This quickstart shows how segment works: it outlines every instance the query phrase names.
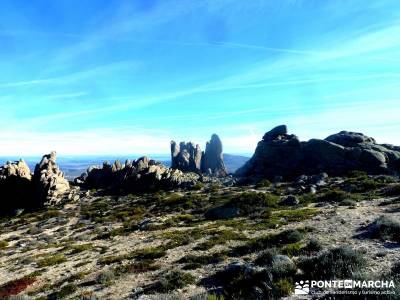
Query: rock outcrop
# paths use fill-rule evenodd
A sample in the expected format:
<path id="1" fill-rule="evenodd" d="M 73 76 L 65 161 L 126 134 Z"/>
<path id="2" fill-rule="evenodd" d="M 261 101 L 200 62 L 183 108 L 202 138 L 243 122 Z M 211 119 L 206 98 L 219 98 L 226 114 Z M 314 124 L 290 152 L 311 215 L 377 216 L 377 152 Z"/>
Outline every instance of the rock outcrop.
<path id="1" fill-rule="evenodd" d="M 227 176 L 227 171 L 223 159 L 223 153 L 222 143 L 217 134 L 213 134 L 210 141 L 206 143 L 206 148 L 205 152 L 201 152 L 200 146 L 190 142 L 188 143 L 182 142 L 178 145 L 175 141 L 171 141 L 171 168 L 187 172 L 204 173 L 208 175 L 219 176 Z"/>
<path id="2" fill-rule="evenodd" d="M 400 147 L 389 145 L 380 145 L 372 138 L 359 133 L 343 131 L 330 136 L 323 140 L 317 139 L 312 139 L 307 142 L 301 142 L 297 136 L 288 134 L 287 129 L 285 125 L 281 125 L 266 133 L 263 138 L 259 143 L 253 156 L 245 165 L 236 172 L 236 175 L 244 177 L 267 178 L 272 179 L 277 176 L 281 176 L 286 179 L 293 179 L 301 175 L 312 175 L 325 172 L 333 176 L 338 176 L 343 175 L 352 170 L 357 170 L 364 171 L 370 174 L 392 174 L 400 171 Z"/>
<path id="3" fill-rule="evenodd" d="M 162 190 L 168 190 L 183 187 L 189 187 L 195 184 L 199 180 L 199 175 L 192 173 L 185 173 L 179 170 L 166 167 L 160 163 L 146 157 L 142 157 L 132 162 L 128 160 L 124 165 L 117 161 L 112 166 L 106 161 L 102 167 L 91 167 L 79 177 L 75 179 L 75 183 L 87 188 L 101 188 L 106 189 L 112 192 L 135 193 Z"/>
<path id="4" fill-rule="evenodd" d="M 64 174 L 60 170 L 56 163 L 56 153 L 52 152 L 51 154 L 43 156 L 41 162 L 37 164 L 33 175 L 27 164 L 22 160 L 14 162 L 8 162 L 2 167 L 0 167 L 0 182 L 1 208 L 1 213 L 8 213 L 16 209 L 30 209 L 40 207 L 44 205 L 51 205 L 60 201 L 65 193 L 67 193 L 70 189 L 68 181 L 64 178 Z"/>
<path id="5" fill-rule="evenodd" d="M 190 142 L 188 143 L 182 142 L 178 145 L 175 141 L 171 141 L 171 167 L 174 169 L 178 169 L 185 172 L 193 172 L 197 173 L 201 172 L 201 168 L 202 152 L 199 146 L 194 144 Z"/>
<path id="6" fill-rule="evenodd" d="M 31 179 L 32 179 L 32 175 L 28 166 L 23 160 L 13 162 L 7 162 L 4 166 L 0 167 L 0 187 L 1 207 L 0 214 L 4 213 L 8 213 L 17 208 L 23 208 L 32 206 L 32 201 L 33 187 Z"/>
<path id="7" fill-rule="evenodd" d="M 222 143 L 217 134 L 213 134 L 210 141 L 206 145 L 206 149 L 202 160 L 202 164 L 201 168 L 203 172 L 211 175 L 220 176 L 227 176 L 227 171 L 223 159 L 223 152 Z"/>
<path id="8" fill-rule="evenodd" d="M 43 156 L 39 164 L 36 165 L 33 177 L 33 181 L 35 190 L 36 198 L 45 204 L 53 204 L 57 203 L 60 199 L 62 195 L 69 191 L 70 188 L 69 183 L 64 177 L 64 173 L 61 171 L 56 163 L 56 152 L 53 151 L 49 154 Z"/>

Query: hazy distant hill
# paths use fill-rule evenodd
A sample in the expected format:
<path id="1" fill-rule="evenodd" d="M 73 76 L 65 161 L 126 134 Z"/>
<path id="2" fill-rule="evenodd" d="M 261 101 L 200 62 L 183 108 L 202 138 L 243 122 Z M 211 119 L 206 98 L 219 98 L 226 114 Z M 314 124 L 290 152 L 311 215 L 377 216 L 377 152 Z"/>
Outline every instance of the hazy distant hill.
<path id="1" fill-rule="evenodd" d="M 141 156 L 113 156 L 60 156 L 56 159 L 62 171 L 65 173 L 66 178 L 70 180 L 82 174 L 89 166 L 96 165 L 101 165 L 105 161 L 113 162 L 118 158 L 122 163 L 128 158 L 132 160 Z M 233 173 L 247 161 L 249 157 L 238 155 L 224 154 L 224 160 L 229 173 Z M 171 166 L 170 155 L 148 155 L 152 158 L 161 162 L 167 166 Z M 36 164 L 40 161 L 41 157 L 23 157 L 33 172 Z M 0 157 L 0 165 L 5 164 L 8 160 L 12 161 L 20 159 L 17 157 L 8 157 Z"/>
<path id="2" fill-rule="evenodd" d="M 249 157 L 240 155 L 226 154 L 224 154 L 224 161 L 229 173 L 233 173 L 239 168 L 245 164 L 250 158 L 250 155 Z"/>

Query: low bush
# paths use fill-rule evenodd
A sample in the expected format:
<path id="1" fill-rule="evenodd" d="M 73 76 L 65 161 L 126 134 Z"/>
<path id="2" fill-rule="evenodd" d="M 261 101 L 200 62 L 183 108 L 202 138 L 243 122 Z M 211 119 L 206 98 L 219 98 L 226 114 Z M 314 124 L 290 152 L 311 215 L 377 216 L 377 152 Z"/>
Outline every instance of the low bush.
<path id="1" fill-rule="evenodd" d="M 400 243 L 400 222 L 389 217 L 385 216 L 382 216 L 377 219 L 374 222 L 371 227 L 371 237 L 374 238 L 379 238 L 385 240 L 389 240 L 395 242 Z"/>
<path id="2" fill-rule="evenodd" d="M 299 266 L 309 278 L 325 280 L 339 278 L 351 278 L 356 273 L 361 271 L 366 264 L 366 261 L 361 253 L 348 247 L 339 247 L 325 251 L 324 251 L 315 256 L 309 257 L 302 257 L 299 262 Z"/>
<path id="3" fill-rule="evenodd" d="M 67 297 L 74 293 L 77 289 L 77 287 L 76 285 L 71 283 L 72 284 L 68 284 L 62 287 L 61 288 L 57 293 L 57 298 L 55 299 L 62 299 Z"/>
<path id="4" fill-rule="evenodd" d="M 259 237 L 249 240 L 246 244 L 233 248 L 230 254 L 233 256 L 242 256 L 251 253 L 264 250 L 265 249 L 277 247 L 282 247 L 286 244 L 290 244 L 300 242 L 304 237 L 304 233 L 296 229 L 290 229 L 282 232 L 278 234 L 263 236 Z"/>
<path id="5" fill-rule="evenodd" d="M 219 271 L 202 281 L 203 284 L 207 286 L 222 286 L 222 296 L 226 299 L 278 299 L 278 298 L 290 295 L 293 289 L 293 283 L 291 278 L 279 278 L 278 276 L 274 276 L 269 268 L 255 268 L 249 265 L 236 264 L 232 264 Z"/>
<path id="6" fill-rule="evenodd" d="M 177 289 L 183 288 L 184 287 L 190 284 L 194 284 L 196 280 L 195 281 L 195 277 L 188 273 L 177 270 L 173 270 L 162 274 L 158 277 L 158 279 L 153 285 L 152 289 L 158 292 L 162 293 L 171 292 Z"/>
<path id="7" fill-rule="evenodd" d="M 46 267 L 55 265 L 60 264 L 67 261 L 64 255 L 65 254 L 52 254 L 54 255 L 49 255 L 38 261 L 37 264 L 40 267 Z"/>
<path id="8" fill-rule="evenodd" d="M 115 275 L 113 271 L 111 270 L 107 270 L 105 271 L 104 271 L 97 276 L 96 281 L 98 284 L 105 285 L 110 285 L 115 279 Z"/>
<path id="9" fill-rule="evenodd" d="M 0 241 L 0 249 L 4 249 L 8 247 L 9 243 L 6 241 Z"/>
<path id="10" fill-rule="evenodd" d="M 258 189 L 261 188 L 267 188 L 271 186 L 272 184 L 269 180 L 265 179 L 262 180 L 256 183 L 255 187 Z"/>

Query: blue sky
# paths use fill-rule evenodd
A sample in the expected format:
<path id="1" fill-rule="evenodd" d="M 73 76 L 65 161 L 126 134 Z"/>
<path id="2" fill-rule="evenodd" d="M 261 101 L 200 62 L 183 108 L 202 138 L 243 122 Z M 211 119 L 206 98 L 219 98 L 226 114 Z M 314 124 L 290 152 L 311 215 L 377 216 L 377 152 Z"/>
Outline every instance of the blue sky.
<path id="1" fill-rule="evenodd" d="M 99 0 L 3 0 L 0 5 L 0 155 L 36 155 L 55 150 L 63 154 L 117 154 L 168 153 L 170 140 L 192 140 L 203 145 L 213 132 L 220 134 L 227 153 L 251 153 L 264 133 L 275 125 L 287 124 L 290 131 L 304 140 L 314 137 L 321 138 L 343 129 L 363 132 L 377 138 L 378 142 L 400 143 L 400 1 L 287 0 L 283 1 L 192 0 L 123 0 L 119 1 Z"/>

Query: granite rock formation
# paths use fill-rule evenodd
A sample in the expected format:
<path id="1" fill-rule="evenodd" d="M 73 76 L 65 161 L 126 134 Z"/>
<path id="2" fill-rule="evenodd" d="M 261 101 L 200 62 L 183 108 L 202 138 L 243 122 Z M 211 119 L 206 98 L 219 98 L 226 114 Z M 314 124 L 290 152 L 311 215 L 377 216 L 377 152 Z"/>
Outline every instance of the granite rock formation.
<path id="1" fill-rule="evenodd" d="M 185 173 L 179 170 L 166 167 L 160 163 L 146 157 L 142 157 L 132 162 L 127 160 L 124 165 L 117 161 L 112 166 L 106 161 L 102 167 L 91 167 L 79 177 L 75 179 L 75 183 L 86 188 L 99 188 L 106 189 L 112 192 L 135 193 L 162 190 L 168 190 L 183 187 L 189 187 L 195 184 L 199 180 L 199 175 L 192 173 Z"/>
<path id="2" fill-rule="evenodd" d="M 14 162 L 8 162 L 2 167 L 0 167 L 0 192 L 1 198 L 5 200 L 1 202 L 1 212 L 8 213 L 16 209 L 30 209 L 39 207 L 45 205 L 51 205 L 59 202 L 70 189 L 68 181 L 64 178 L 64 174 L 59 169 L 56 163 L 56 153 L 54 152 L 48 155 L 44 155 L 40 163 L 36 165 L 34 174 L 32 174 L 27 164 L 22 160 Z"/>
<path id="3" fill-rule="evenodd" d="M 330 136 L 323 140 L 317 139 L 312 139 L 306 142 L 301 142 L 297 136 L 288 134 L 287 129 L 285 125 L 281 125 L 266 133 L 263 138 L 259 143 L 253 156 L 245 165 L 236 172 L 236 175 L 243 177 L 267 178 L 272 179 L 277 176 L 281 176 L 286 179 L 293 179 L 301 175 L 310 175 L 319 174 L 325 172 L 332 176 L 340 176 L 345 174 L 352 170 L 357 170 L 364 171 L 370 174 L 397 174 L 400 170 L 400 147 L 376 143 L 374 139 L 359 133 L 343 131 Z"/>
<path id="4" fill-rule="evenodd" d="M 201 169 L 203 173 L 206 173 L 211 175 L 220 176 L 227 176 L 227 171 L 223 160 L 223 156 L 222 151 L 223 153 L 222 143 L 217 134 L 213 134 L 210 141 L 206 143 L 206 148 L 205 152 L 203 156 Z"/>
<path id="5" fill-rule="evenodd" d="M 188 143 L 182 142 L 178 145 L 175 141 L 171 141 L 171 159 L 172 163 L 171 167 L 185 172 L 193 172 L 201 174 L 202 173 L 215 176 L 227 176 L 227 171 L 223 159 L 223 153 L 222 143 L 217 134 L 213 134 L 210 141 L 206 143 L 206 148 L 205 152 L 201 152 L 200 146 L 190 142 Z"/>
<path id="6" fill-rule="evenodd" d="M 39 164 L 36 165 L 33 177 L 33 181 L 35 190 L 36 199 L 38 199 L 45 204 L 54 204 L 58 202 L 61 198 L 61 196 L 70 190 L 69 182 L 64 177 L 64 173 L 61 171 L 56 163 L 56 152 L 53 151 L 49 154 L 43 156 Z"/>
<path id="7" fill-rule="evenodd" d="M 32 175 L 28 166 L 23 160 L 13 162 L 7 162 L 4 166 L 0 167 L 0 187 L 1 201 L 1 213 L 8 213 L 17 208 L 22 208 L 27 207 L 32 205 L 32 201 L 33 187 L 31 179 L 32 179 Z"/>
<path id="8" fill-rule="evenodd" d="M 202 152 L 199 146 L 194 144 L 190 142 L 188 143 L 182 142 L 178 145 L 175 141 L 171 141 L 171 167 L 174 169 L 178 169 L 185 172 L 193 172 L 197 173 L 201 172 L 201 168 Z"/>

